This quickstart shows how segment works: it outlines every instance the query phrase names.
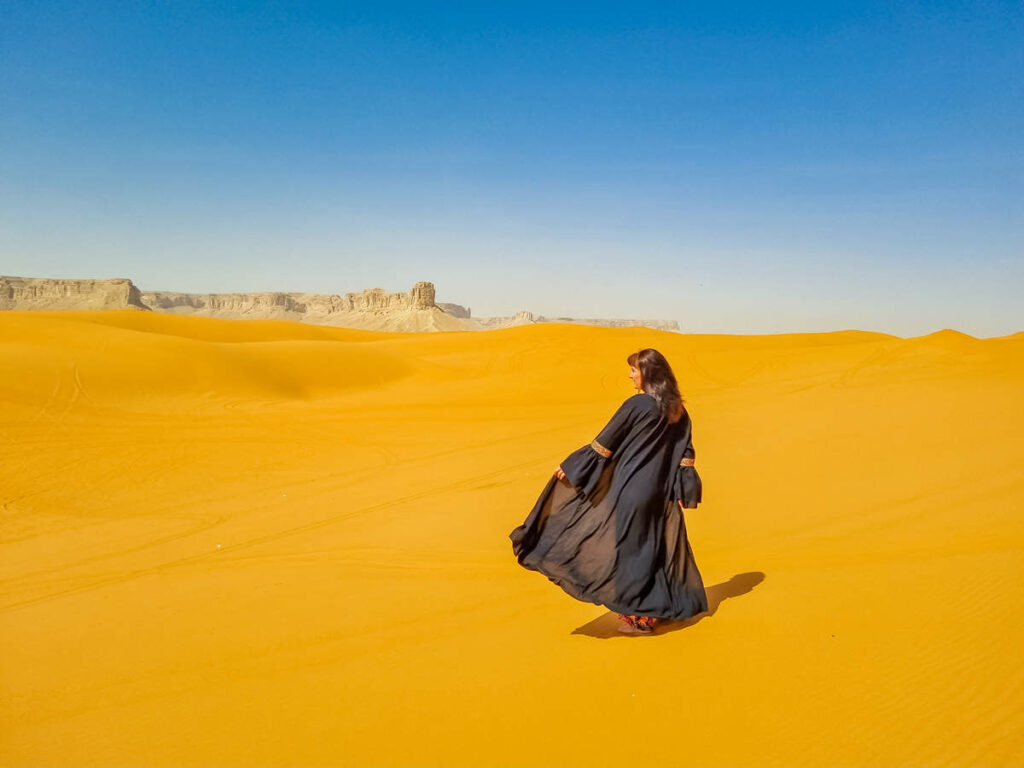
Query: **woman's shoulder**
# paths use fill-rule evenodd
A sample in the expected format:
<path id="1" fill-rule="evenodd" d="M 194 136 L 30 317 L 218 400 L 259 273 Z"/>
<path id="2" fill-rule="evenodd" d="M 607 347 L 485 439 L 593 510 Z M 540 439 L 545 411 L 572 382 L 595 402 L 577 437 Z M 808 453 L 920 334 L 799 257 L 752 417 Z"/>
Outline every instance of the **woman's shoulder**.
<path id="1" fill-rule="evenodd" d="M 641 392 L 633 395 L 624 401 L 622 407 L 642 413 L 646 413 L 660 417 L 661 415 L 661 405 L 657 398 L 650 394 L 645 392 Z M 682 424 L 689 422 L 689 414 L 684 405 L 681 405 L 681 412 L 679 418 L 670 424 Z"/>
<path id="2" fill-rule="evenodd" d="M 659 401 L 652 395 L 648 393 L 642 392 L 632 396 L 625 401 L 626 405 L 639 416 L 646 418 L 659 418 L 661 414 L 661 407 Z"/>
<path id="3" fill-rule="evenodd" d="M 658 408 L 659 404 L 656 398 L 652 395 L 646 392 L 642 392 L 633 395 L 624 402 L 635 408 L 647 409 L 654 408 Z"/>

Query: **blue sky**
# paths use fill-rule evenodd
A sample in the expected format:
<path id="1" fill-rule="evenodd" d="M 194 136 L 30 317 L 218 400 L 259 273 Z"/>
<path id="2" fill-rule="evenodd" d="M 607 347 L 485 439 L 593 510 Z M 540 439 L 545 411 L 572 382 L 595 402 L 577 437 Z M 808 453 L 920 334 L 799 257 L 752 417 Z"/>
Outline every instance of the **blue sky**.
<path id="1" fill-rule="evenodd" d="M 1024 7 L 1019 2 L 606 4 L 462 3 L 8 3 L 0 7 L 0 274 L 64 277 L 131 277 L 141 288 L 193 291 L 289 290 L 340 293 L 374 287 L 407 291 L 418 279 L 435 282 L 439 300 L 469 305 L 475 315 L 510 314 L 522 308 L 550 316 L 667 318 L 694 332 L 764 333 L 862 328 L 910 336 L 950 327 L 982 337 L 1024 331 Z"/>

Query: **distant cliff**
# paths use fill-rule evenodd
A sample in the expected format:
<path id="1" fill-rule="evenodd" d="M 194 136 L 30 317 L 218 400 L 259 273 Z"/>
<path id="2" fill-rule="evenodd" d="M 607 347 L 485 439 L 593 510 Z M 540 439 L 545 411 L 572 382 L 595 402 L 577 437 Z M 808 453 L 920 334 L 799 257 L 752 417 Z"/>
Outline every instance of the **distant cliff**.
<path id="1" fill-rule="evenodd" d="M 141 294 L 142 303 L 156 311 L 235 319 L 284 319 L 319 324 L 387 331 L 416 331 L 471 330 L 461 319 L 450 316 L 435 304 L 435 289 L 431 282 L 417 282 L 409 292 L 388 292 L 378 287 L 344 295 L 304 293 L 260 292 L 256 293 L 200 294 L 160 291 L 146 291 Z"/>
<path id="2" fill-rule="evenodd" d="M 269 316 L 296 314 L 326 318 L 338 314 L 365 312 L 387 312 L 434 309 L 434 286 L 428 282 L 418 282 L 410 292 L 387 292 L 379 288 L 368 289 L 357 293 L 348 293 L 343 296 L 327 294 L 270 292 L 214 294 L 199 294 L 163 291 L 145 291 L 141 293 L 141 302 L 154 310 L 212 315 Z"/>
<path id="3" fill-rule="evenodd" d="M 140 292 L 131 280 L 122 278 L 105 280 L 75 280 L 0 276 L 0 310 L 27 309 L 72 309 L 83 310 L 125 308 L 148 309 L 141 301 Z"/>
<path id="4" fill-rule="evenodd" d="M 0 310 L 55 310 L 132 309 L 233 319 L 278 319 L 371 330 L 407 332 L 432 331 L 484 330 L 533 323 L 556 322 L 618 327 L 625 326 L 643 326 L 663 330 L 678 331 L 676 321 L 644 320 L 549 318 L 522 311 L 511 317 L 472 318 L 470 309 L 457 304 L 435 302 L 435 288 L 431 282 L 417 282 L 409 292 L 388 292 L 378 287 L 341 295 L 328 294 L 271 292 L 201 294 L 166 291 L 141 291 L 128 279 L 78 280 L 0 276 Z"/>
<path id="5" fill-rule="evenodd" d="M 495 328 L 534 323 L 565 323 L 589 325 L 608 327 L 645 327 L 659 330 L 672 331 L 680 331 L 678 322 L 674 320 L 610 319 L 580 319 L 564 317 L 554 317 L 536 316 L 528 311 L 521 311 L 510 317 L 498 317 L 474 318 L 475 322 L 486 328 Z"/>
<path id="6" fill-rule="evenodd" d="M 467 319 L 471 317 L 471 308 L 452 303 L 439 303 L 436 305 L 454 317 Z"/>

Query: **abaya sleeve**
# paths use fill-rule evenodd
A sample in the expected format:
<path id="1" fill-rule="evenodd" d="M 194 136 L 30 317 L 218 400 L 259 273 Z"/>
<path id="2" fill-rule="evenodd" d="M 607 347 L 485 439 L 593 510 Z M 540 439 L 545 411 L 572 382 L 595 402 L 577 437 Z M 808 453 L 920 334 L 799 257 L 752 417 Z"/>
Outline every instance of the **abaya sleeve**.
<path id="1" fill-rule="evenodd" d="M 693 463 L 695 459 L 695 452 L 691 444 L 685 451 L 679 466 L 675 467 L 672 489 L 673 500 L 682 502 L 683 508 L 695 509 L 702 500 L 702 482 Z"/>
<path id="2" fill-rule="evenodd" d="M 594 440 L 570 454 L 560 465 L 569 483 L 578 488 L 588 495 L 596 488 L 602 471 L 624 439 L 632 426 L 636 415 L 633 398 L 628 398 L 618 409 Z"/>

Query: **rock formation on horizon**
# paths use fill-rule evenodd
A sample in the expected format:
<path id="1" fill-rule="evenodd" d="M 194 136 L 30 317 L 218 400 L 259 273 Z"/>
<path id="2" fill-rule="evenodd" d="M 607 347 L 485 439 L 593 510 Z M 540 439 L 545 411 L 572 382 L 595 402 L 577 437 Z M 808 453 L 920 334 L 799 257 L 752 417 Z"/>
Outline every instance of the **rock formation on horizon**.
<path id="1" fill-rule="evenodd" d="M 143 304 L 157 311 L 234 319 L 254 318 L 295 320 L 308 323 L 388 331 L 429 331 L 470 330 L 461 320 L 450 316 L 435 304 L 435 289 L 431 282 L 420 281 L 409 292 L 389 292 L 377 287 L 343 295 L 328 294 L 269 292 L 200 294 L 164 291 L 145 291 L 140 294 Z"/>
<path id="2" fill-rule="evenodd" d="M 149 309 L 142 302 L 139 289 L 129 279 L 121 278 L 100 280 L 86 279 L 58 279 L 0 276 L 0 310 L 29 309 L 70 309 L 83 310 L 124 308 Z"/>
<path id="3" fill-rule="evenodd" d="M 530 311 L 520 311 L 511 317 L 499 317 L 475 318 L 476 322 L 487 328 L 495 328 L 534 323 L 564 323 L 610 327 L 645 327 L 658 330 L 671 331 L 680 331 L 678 322 L 674 320 L 610 319 L 580 319 L 564 317 L 556 317 L 536 316 Z"/>
<path id="4" fill-rule="evenodd" d="M 471 308 L 452 303 L 439 303 L 436 305 L 454 317 L 469 319 L 471 316 Z"/>
<path id="5" fill-rule="evenodd" d="M 470 330 L 485 330 L 532 323 L 555 322 L 617 327 L 641 326 L 664 330 L 679 331 L 676 321 L 654 320 L 614 320 L 535 317 L 531 312 L 522 311 L 511 317 L 472 318 L 470 308 L 450 303 L 436 303 L 434 284 L 425 281 L 417 282 L 409 292 L 389 292 L 377 287 L 343 295 L 285 292 L 215 293 L 203 294 L 167 291 L 141 291 L 127 278 L 99 280 L 35 278 L 0 276 L 0 310 L 67 310 L 130 309 L 233 319 L 278 319 L 369 330 L 408 332 Z"/>
<path id="6" fill-rule="evenodd" d="M 165 291 L 141 291 L 141 300 L 149 308 L 166 311 L 183 311 L 196 310 L 204 313 L 231 312 L 246 314 L 265 312 L 277 313 L 290 312 L 318 315 L 353 312 L 381 312 L 407 310 L 428 310 L 434 307 L 434 288 L 431 283 L 419 282 L 408 292 L 387 292 L 379 287 L 346 294 L 342 296 L 329 294 L 271 292 L 224 293 L 201 294 Z"/>

